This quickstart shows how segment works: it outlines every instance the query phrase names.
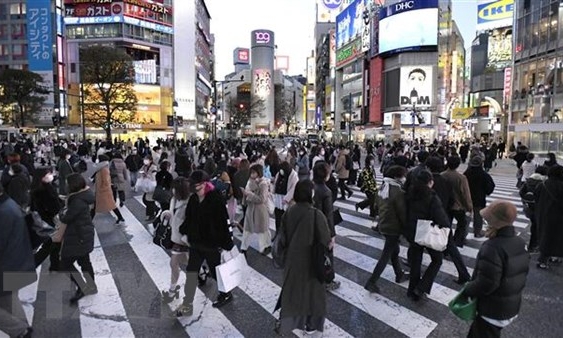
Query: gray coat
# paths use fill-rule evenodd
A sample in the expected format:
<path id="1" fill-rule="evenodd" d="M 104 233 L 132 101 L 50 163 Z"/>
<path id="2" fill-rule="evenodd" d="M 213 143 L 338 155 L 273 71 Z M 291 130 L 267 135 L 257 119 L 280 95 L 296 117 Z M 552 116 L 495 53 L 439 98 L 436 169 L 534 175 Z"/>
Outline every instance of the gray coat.
<path id="1" fill-rule="evenodd" d="M 110 166 L 110 173 L 112 185 L 115 185 L 119 191 L 125 191 L 129 183 L 129 177 L 126 165 L 124 159 L 116 158 L 111 161 Z"/>
<path id="2" fill-rule="evenodd" d="M 284 271 L 284 280 L 280 296 L 281 310 L 280 319 L 295 317 L 301 317 L 310 315 L 324 317 L 326 313 L 326 292 L 324 284 L 317 279 L 312 264 L 312 248 L 315 240 L 328 246 L 331 239 L 326 220 L 322 212 L 307 203 L 299 203 L 290 207 L 283 215 L 280 231 L 284 231 L 289 241 L 286 256 L 286 263 Z M 314 222 L 316 212 L 316 224 Z"/>
<path id="3" fill-rule="evenodd" d="M 263 233 L 269 230 L 269 212 L 268 208 L 269 194 L 269 184 L 267 179 L 262 178 L 258 181 L 249 178 L 245 191 L 246 190 L 247 194 L 245 198 L 245 202 L 247 206 L 244 223 L 244 230 L 253 233 Z"/>

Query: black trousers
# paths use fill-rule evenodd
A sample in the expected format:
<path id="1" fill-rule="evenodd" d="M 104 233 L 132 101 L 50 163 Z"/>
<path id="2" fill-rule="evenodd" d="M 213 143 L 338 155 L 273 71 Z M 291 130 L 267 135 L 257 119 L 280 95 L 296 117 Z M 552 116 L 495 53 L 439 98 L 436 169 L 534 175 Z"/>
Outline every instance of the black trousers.
<path id="1" fill-rule="evenodd" d="M 473 322 L 471 326 L 467 338 L 501 338 L 501 332 L 502 328 L 494 325 L 484 320 L 481 316 L 477 316 Z"/>
<path id="2" fill-rule="evenodd" d="M 143 194 L 142 200 L 146 207 L 146 216 L 156 216 L 156 215 L 158 212 L 158 208 L 155 202 L 156 201 L 151 201 L 146 198 L 147 194 Z"/>
<path id="3" fill-rule="evenodd" d="M 183 304 L 192 304 L 194 299 L 196 290 L 198 283 L 198 273 L 204 261 L 206 261 L 208 266 L 211 277 L 216 280 L 216 266 L 220 265 L 221 257 L 218 249 L 209 248 L 204 248 L 190 247 L 188 263 L 186 269 L 187 271 L 186 282 L 184 286 L 184 295 Z"/>
<path id="4" fill-rule="evenodd" d="M 117 197 L 119 196 L 120 203 L 123 204 L 125 200 L 125 191 L 121 190 L 118 190 L 116 186 L 114 185 L 112 185 L 112 191 L 114 199 L 114 201 L 117 201 Z"/>
<path id="5" fill-rule="evenodd" d="M 529 242 L 528 247 L 529 249 L 533 249 L 537 248 L 538 244 L 538 230 L 537 223 L 535 219 L 535 215 L 530 218 L 531 224 L 530 231 L 531 233 Z"/>
<path id="6" fill-rule="evenodd" d="M 456 245 L 462 248 L 467 235 L 468 230 L 467 229 L 468 225 L 467 222 L 467 218 L 465 214 L 465 211 L 461 210 L 450 210 L 449 213 L 450 219 L 450 223 L 455 217 L 457 224 L 453 239 Z"/>
<path id="7" fill-rule="evenodd" d="M 450 232 L 448 242 L 445 252 L 449 255 L 451 260 L 454 264 L 458 273 L 458 278 L 461 280 L 470 280 L 471 277 L 468 271 L 461 255 L 456 244 L 455 244 L 451 230 Z"/>
<path id="8" fill-rule="evenodd" d="M 36 267 L 42 264 L 49 255 L 50 261 L 50 270 L 59 270 L 60 266 L 60 262 L 59 255 L 61 247 L 61 243 L 53 243 L 51 239 L 48 239 L 42 246 L 34 255 L 34 259 Z"/>
<path id="9" fill-rule="evenodd" d="M 346 192 L 350 193 L 353 191 L 347 186 L 346 181 L 349 179 L 347 178 L 339 178 L 338 181 L 338 185 L 340 189 L 341 194 L 343 199 L 345 199 L 346 195 Z"/>
<path id="10" fill-rule="evenodd" d="M 276 234 L 277 232 L 281 226 L 281 223 L 282 217 L 286 210 L 275 208 L 274 211 L 275 220 Z"/>
<path id="11" fill-rule="evenodd" d="M 418 289 L 418 291 L 430 294 L 433 283 L 441 267 L 443 258 L 443 253 L 429 248 L 426 248 L 415 243 L 416 242 L 411 242 L 407 254 L 410 267 L 410 277 L 408 289 L 408 293 L 412 294 L 415 289 Z M 421 268 L 424 249 L 427 251 L 431 258 L 431 262 L 424 273 L 421 278 Z"/>
<path id="12" fill-rule="evenodd" d="M 83 290 L 90 287 L 95 287 L 95 280 L 93 268 L 90 259 L 89 254 L 75 257 L 62 257 L 60 262 L 61 266 L 61 271 L 69 273 L 71 281 L 75 284 L 77 288 Z M 82 274 L 78 271 L 74 265 L 76 261 L 81 268 Z"/>
<path id="13" fill-rule="evenodd" d="M 366 192 L 366 199 L 358 203 L 358 207 L 363 210 L 365 208 L 369 206 L 370 210 L 370 212 L 369 216 L 371 217 L 375 217 L 377 213 L 376 210 L 375 206 L 375 202 L 376 194 L 372 192 Z"/>
<path id="14" fill-rule="evenodd" d="M 385 235 L 385 242 L 384 247 L 378 262 L 373 271 L 371 276 L 368 281 L 370 283 L 376 283 L 380 277 L 386 266 L 390 259 L 391 260 L 393 269 L 396 276 L 402 275 L 403 271 L 399 258 L 400 246 L 400 235 Z"/>

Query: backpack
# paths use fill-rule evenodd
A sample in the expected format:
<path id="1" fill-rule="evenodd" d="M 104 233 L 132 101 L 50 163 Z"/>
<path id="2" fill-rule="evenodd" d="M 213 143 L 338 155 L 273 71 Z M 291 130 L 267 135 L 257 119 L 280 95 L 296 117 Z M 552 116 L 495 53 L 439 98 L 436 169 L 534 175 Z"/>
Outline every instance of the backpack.
<path id="1" fill-rule="evenodd" d="M 216 190 L 220 193 L 226 203 L 230 198 L 232 194 L 231 185 L 230 183 L 227 183 L 222 180 L 218 177 L 215 177 L 211 182 L 214 186 Z"/>
<path id="2" fill-rule="evenodd" d="M 347 154 L 346 156 L 345 154 L 345 169 L 347 170 L 351 170 L 353 167 L 353 162 L 351 157 Z"/>
<path id="3" fill-rule="evenodd" d="M 82 159 L 80 160 L 74 164 L 73 168 L 75 172 L 80 173 L 86 172 L 87 170 L 87 163 Z"/>

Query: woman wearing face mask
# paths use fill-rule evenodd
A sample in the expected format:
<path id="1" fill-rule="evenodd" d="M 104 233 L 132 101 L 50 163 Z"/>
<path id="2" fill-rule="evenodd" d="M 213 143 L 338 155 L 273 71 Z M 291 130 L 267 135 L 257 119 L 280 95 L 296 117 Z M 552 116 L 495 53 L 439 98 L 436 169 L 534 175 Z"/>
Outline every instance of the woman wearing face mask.
<path id="1" fill-rule="evenodd" d="M 276 231 L 278 230 L 281 225 L 281 220 L 284 213 L 287 209 L 293 199 L 293 197 L 295 186 L 299 180 L 297 173 L 291 169 L 289 162 L 285 161 L 280 164 L 279 171 L 274 180 L 274 190 L 273 199 L 275 208 L 274 211 Z"/>
<path id="2" fill-rule="evenodd" d="M 96 166 L 97 170 L 95 174 L 95 207 L 90 211 L 91 217 L 93 220 L 96 213 L 106 213 L 112 211 L 117 215 L 116 225 L 125 222 L 120 210 L 116 207 L 116 203 L 113 197 L 109 164 L 109 157 L 105 155 L 98 156 L 99 162 Z"/>
<path id="3" fill-rule="evenodd" d="M 180 227 L 185 219 L 186 213 L 186 209 L 190 195 L 188 182 L 186 178 L 179 177 L 171 183 L 173 196 L 170 202 L 170 209 L 164 211 L 160 217 L 169 221 L 171 229 L 171 240 L 173 244 L 171 251 L 170 263 L 171 271 L 171 281 L 169 289 L 162 292 L 162 298 L 164 303 L 169 303 L 179 297 L 180 286 L 178 283 L 181 267 L 188 265 L 189 250 L 187 236 L 180 234 Z"/>
<path id="4" fill-rule="evenodd" d="M 263 177 L 263 167 L 259 164 L 255 164 L 250 167 L 250 178 L 245 189 L 241 188 L 241 191 L 244 196 L 244 202 L 247 206 L 245 218 L 243 235 L 241 243 L 241 252 L 245 253 L 248 249 L 250 236 L 252 234 L 257 234 L 259 241 L 259 250 L 264 255 L 268 255 L 271 250 L 271 235 L 269 229 L 269 219 L 268 204 L 269 184 L 268 180 Z"/>
<path id="5" fill-rule="evenodd" d="M 317 161 L 325 161 L 325 150 L 323 147 L 319 147 L 317 150 L 317 155 L 313 158 L 312 163 L 312 167 L 314 168 Z"/>
<path id="6" fill-rule="evenodd" d="M 186 283 L 184 289 L 185 294 L 182 305 L 176 310 L 176 317 L 190 316 L 194 313 L 193 302 L 198 281 L 198 273 L 204 261 L 208 263 L 211 276 L 216 280 L 216 266 L 220 264 L 221 257 L 220 250 L 231 250 L 234 245 L 229 228 L 227 208 L 220 193 L 216 191 L 208 176 L 204 171 L 196 170 L 190 176 L 188 180 L 191 188 L 194 192 L 190 197 L 187 204 L 184 221 L 180 227 L 180 234 L 187 236 L 190 249 L 187 271 Z M 232 294 L 220 292 L 217 300 L 213 303 L 213 307 L 220 307 L 232 301 Z"/>
<path id="7" fill-rule="evenodd" d="M 170 162 L 166 161 L 162 161 L 160 165 L 160 170 L 155 176 L 158 189 L 162 189 L 165 193 L 158 195 L 153 199 L 160 204 L 160 209 L 164 211 L 170 209 L 170 200 L 173 178 L 172 174 L 169 172 L 170 168 Z"/>
<path id="8" fill-rule="evenodd" d="M 143 161 L 143 165 L 139 173 L 140 177 L 148 179 L 156 182 L 156 178 L 157 168 L 153 161 L 152 156 L 146 155 Z M 156 216 L 158 212 L 158 208 L 153 198 L 153 192 L 149 192 L 143 194 L 142 200 L 146 207 L 146 220 L 148 221 L 153 220 Z"/>
<path id="9" fill-rule="evenodd" d="M 366 194 L 366 199 L 360 202 L 355 204 L 356 211 L 359 209 L 363 210 L 364 208 L 369 206 L 370 210 L 370 217 L 375 220 L 377 213 L 376 198 L 378 189 L 377 187 L 375 165 L 375 159 L 372 155 L 368 155 L 365 160 L 365 168 L 361 171 L 359 179 L 361 183 L 360 190 Z"/>
<path id="10" fill-rule="evenodd" d="M 54 176 L 50 167 L 40 167 L 35 170 L 31 185 L 31 210 L 37 212 L 43 221 L 54 227 L 54 218 L 59 212 L 63 205 L 53 184 Z M 49 239 L 34 255 L 36 266 L 39 266 L 49 255 L 50 259 L 50 264 L 49 271 L 59 271 L 59 259 L 60 243 L 54 243 Z"/>
<path id="11" fill-rule="evenodd" d="M 57 163 L 56 169 L 58 173 L 58 178 L 59 194 L 64 196 L 68 194 L 68 191 L 66 181 L 67 176 L 74 172 L 72 166 L 69 161 L 71 154 L 70 150 L 66 149 L 62 149 L 59 161 Z"/>
<path id="12" fill-rule="evenodd" d="M 296 164 L 298 168 L 298 173 L 300 181 L 301 180 L 310 178 L 309 156 L 308 156 L 305 148 L 301 147 L 299 151 L 299 156 Z"/>
<path id="13" fill-rule="evenodd" d="M 403 187 L 404 180 L 406 176 L 407 171 L 404 167 L 395 165 L 390 167 L 386 170 L 381 189 L 376 196 L 379 209 L 379 219 L 378 226 L 379 232 L 385 236 L 385 242 L 384 247 L 378 262 L 374 269 L 372 274 L 364 288 L 370 292 L 379 293 L 379 288 L 377 282 L 390 259 L 396 276 L 395 281 L 398 283 L 408 280 L 408 275 L 403 270 L 399 259 L 400 245 L 400 237 L 406 222 L 406 210 Z"/>

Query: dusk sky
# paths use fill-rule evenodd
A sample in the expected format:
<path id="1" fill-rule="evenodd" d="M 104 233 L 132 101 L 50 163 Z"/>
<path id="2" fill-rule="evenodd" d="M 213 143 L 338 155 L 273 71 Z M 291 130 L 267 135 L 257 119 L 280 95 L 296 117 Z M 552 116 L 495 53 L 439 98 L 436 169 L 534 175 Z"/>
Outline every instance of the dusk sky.
<path id="1" fill-rule="evenodd" d="M 278 47 L 276 55 L 289 56 L 289 75 L 305 74 L 306 59 L 311 53 L 314 47 L 313 38 L 315 19 L 315 0 L 205 0 L 211 16 L 211 30 L 215 35 L 216 69 L 219 80 L 234 70 L 232 63 L 232 52 L 237 47 L 250 47 L 250 31 L 257 29 L 268 29 L 275 32 L 275 42 Z M 477 18 L 477 0 L 452 0 L 453 6 L 453 17 L 459 26 L 465 42 L 465 47 L 469 46 L 475 35 L 475 29 Z"/>

